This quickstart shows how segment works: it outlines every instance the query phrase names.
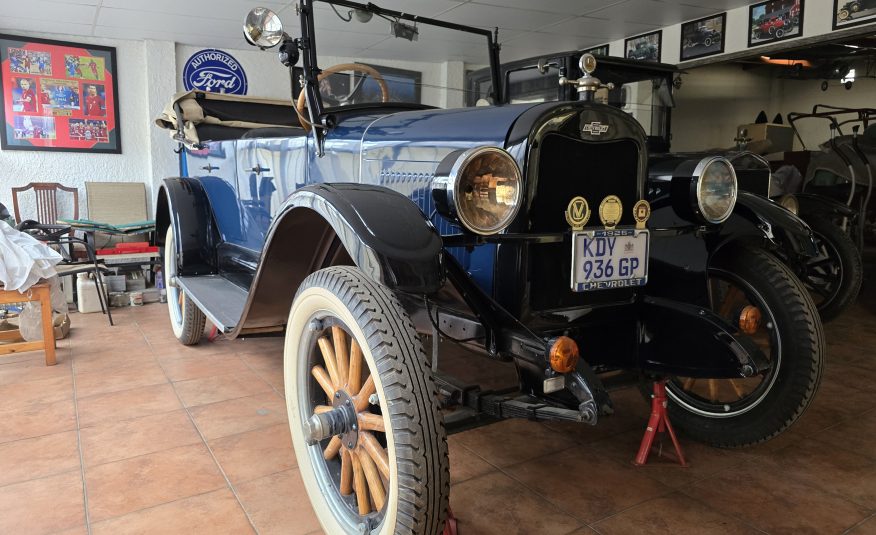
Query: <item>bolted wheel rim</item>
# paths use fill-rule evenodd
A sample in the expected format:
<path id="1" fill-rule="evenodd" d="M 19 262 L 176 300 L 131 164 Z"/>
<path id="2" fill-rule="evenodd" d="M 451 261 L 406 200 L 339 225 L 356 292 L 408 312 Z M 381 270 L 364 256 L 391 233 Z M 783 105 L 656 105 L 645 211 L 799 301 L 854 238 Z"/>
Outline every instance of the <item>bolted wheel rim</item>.
<path id="1" fill-rule="evenodd" d="M 369 365 L 364 357 L 361 346 L 341 320 L 328 314 L 318 314 L 310 320 L 308 341 L 301 348 L 309 353 L 298 360 L 305 369 L 299 370 L 298 396 L 304 434 L 309 444 L 308 453 L 323 495 L 335 517 L 349 532 L 366 533 L 378 527 L 384 520 L 390 485 L 390 455 L 387 447 L 386 422 L 380 407 L 380 397 Z"/>
<path id="2" fill-rule="evenodd" d="M 720 270 L 709 270 L 709 293 L 713 311 L 733 325 L 737 325 L 737 319 L 741 310 L 748 306 L 757 307 L 761 314 L 761 320 L 757 329 L 750 337 L 758 346 L 772 365 L 768 370 L 752 377 L 728 379 L 707 379 L 683 377 L 675 377 L 668 384 L 667 395 L 688 411 L 712 418 L 726 418 L 741 415 L 753 409 L 766 397 L 776 380 L 781 364 L 781 340 L 774 315 L 763 297 L 748 283 L 733 273 Z"/>

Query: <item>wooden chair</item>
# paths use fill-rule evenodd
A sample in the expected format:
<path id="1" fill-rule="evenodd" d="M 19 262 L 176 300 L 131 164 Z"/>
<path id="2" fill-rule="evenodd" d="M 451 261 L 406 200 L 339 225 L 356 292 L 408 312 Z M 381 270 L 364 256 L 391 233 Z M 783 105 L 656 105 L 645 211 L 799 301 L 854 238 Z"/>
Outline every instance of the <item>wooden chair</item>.
<path id="1" fill-rule="evenodd" d="M 15 218 L 19 223 L 25 219 L 21 214 L 19 195 L 29 190 L 34 190 L 36 201 L 36 218 L 29 218 L 44 224 L 56 224 L 59 216 L 58 191 L 65 192 L 72 194 L 73 208 L 73 219 L 79 219 L 78 188 L 65 186 L 58 183 L 42 182 L 31 182 L 24 187 L 12 187 L 13 206 Z"/>

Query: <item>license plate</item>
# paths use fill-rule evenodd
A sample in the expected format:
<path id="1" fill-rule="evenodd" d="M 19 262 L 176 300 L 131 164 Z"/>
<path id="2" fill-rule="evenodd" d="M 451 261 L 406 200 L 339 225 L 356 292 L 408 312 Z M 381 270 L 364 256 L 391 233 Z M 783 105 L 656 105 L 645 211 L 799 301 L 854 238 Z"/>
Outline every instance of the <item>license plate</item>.
<path id="1" fill-rule="evenodd" d="M 647 281 L 649 250 L 649 230 L 627 229 L 591 230 L 573 232 L 571 289 L 578 292 L 641 286 L 645 285 Z"/>

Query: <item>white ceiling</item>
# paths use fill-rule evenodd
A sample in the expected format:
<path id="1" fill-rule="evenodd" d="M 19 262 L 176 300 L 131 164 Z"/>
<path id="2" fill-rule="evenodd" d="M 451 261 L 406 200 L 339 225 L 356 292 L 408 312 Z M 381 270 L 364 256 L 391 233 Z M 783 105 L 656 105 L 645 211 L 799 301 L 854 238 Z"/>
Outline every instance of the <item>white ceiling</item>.
<path id="1" fill-rule="evenodd" d="M 443 20 L 488 28 L 499 27 L 503 61 L 557 51 L 590 47 L 680 22 L 698 18 L 748 4 L 750 0 L 539 0 L 375 0 L 379 6 Z M 206 47 L 227 48 L 248 48 L 241 35 L 241 22 L 248 9 L 260 5 L 278 11 L 290 35 L 299 34 L 293 1 L 279 0 L 0 0 L 0 31 L 37 32 L 130 39 L 156 39 Z M 326 55 L 437 61 L 451 59 L 477 61 L 485 59 L 483 48 L 466 36 L 449 38 L 430 38 L 422 31 L 417 45 L 389 36 L 389 23 L 367 24 L 345 23 L 321 6 L 317 22 L 318 53 Z"/>

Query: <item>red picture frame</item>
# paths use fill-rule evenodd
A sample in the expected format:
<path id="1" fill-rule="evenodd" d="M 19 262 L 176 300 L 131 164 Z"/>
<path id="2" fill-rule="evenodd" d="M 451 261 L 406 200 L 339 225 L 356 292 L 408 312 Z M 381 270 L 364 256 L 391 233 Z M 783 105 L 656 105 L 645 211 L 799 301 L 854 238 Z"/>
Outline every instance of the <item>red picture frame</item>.
<path id="1" fill-rule="evenodd" d="M 0 131 L 0 145 L 4 150 L 57 151 L 66 152 L 121 153 L 116 52 L 115 48 L 102 46 L 9 35 L 0 35 L 0 81 L 2 85 L 0 113 L 3 127 Z"/>

